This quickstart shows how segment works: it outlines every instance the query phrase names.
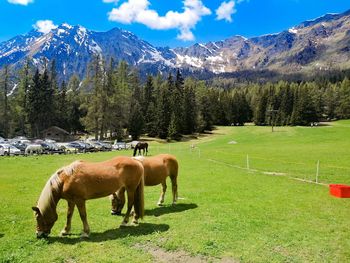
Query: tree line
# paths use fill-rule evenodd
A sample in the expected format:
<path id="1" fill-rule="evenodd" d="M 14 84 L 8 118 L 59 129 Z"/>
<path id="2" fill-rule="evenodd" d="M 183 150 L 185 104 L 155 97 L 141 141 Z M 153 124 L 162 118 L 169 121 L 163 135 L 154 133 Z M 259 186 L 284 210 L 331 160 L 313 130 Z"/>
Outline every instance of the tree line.
<path id="1" fill-rule="evenodd" d="M 291 82 L 285 81 L 261 83 L 231 83 L 225 80 L 225 86 L 221 87 L 219 81 L 206 82 L 189 77 L 184 78 L 178 69 L 175 74 L 159 75 L 148 75 L 145 81 L 141 81 L 137 70 L 129 66 L 123 61 L 115 62 L 112 58 L 108 63 L 99 57 L 95 57 L 89 65 L 86 77 L 82 80 L 73 75 L 68 82 L 59 83 L 54 60 L 41 71 L 30 66 L 29 60 L 19 71 L 14 91 L 10 83 L 10 69 L 7 65 L 1 70 L 0 87 L 0 136 L 9 137 L 24 135 L 38 139 L 42 131 L 51 126 L 58 126 L 73 134 L 87 132 L 94 135 L 96 139 L 115 138 L 121 140 L 129 134 L 135 140 L 142 134 L 165 139 L 179 140 L 183 135 L 212 130 L 215 125 L 243 125 L 247 122 L 253 122 L 257 125 L 309 125 L 318 121 L 350 118 L 350 81 L 347 77 L 334 83 L 329 80 Z"/>

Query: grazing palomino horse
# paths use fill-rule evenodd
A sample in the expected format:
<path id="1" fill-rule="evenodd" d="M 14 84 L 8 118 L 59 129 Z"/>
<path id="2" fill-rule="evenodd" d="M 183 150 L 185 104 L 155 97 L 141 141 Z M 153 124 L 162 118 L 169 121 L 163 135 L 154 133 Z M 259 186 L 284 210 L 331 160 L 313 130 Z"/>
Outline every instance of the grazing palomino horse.
<path id="1" fill-rule="evenodd" d="M 142 154 L 143 155 L 145 155 L 145 151 L 146 151 L 146 155 L 147 157 L 148 149 L 148 143 L 144 142 L 141 142 L 137 143 L 134 149 L 133 156 L 135 157 L 137 153 L 137 149 L 139 151 L 139 155 L 141 155 L 141 150 L 143 151 Z"/>
<path id="2" fill-rule="evenodd" d="M 98 163 L 93 163 L 78 161 L 60 169 L 50 177 L 41 193 L 36 207 L 31 207 L 35 212 L 37 224 L 36 231 L 38 239 L 39 238 L 48 236 L 57 218 L 56 207 L 58 202 L 61 198 L 68 201 L 67 223 L 61 233 L 63 235 L 69 235 L 71 228 L 71 221 L 75 205 L 78 207 L 80 217 L 83 223 L 83 228 L 82 237 L 89 237 L 90 229 L 87 220 L 87 216 L 85 204 L 86 200 L 108 196 L 117 191 L 121 188 L 126 189 L 128 198 L 128 209 L 121 225 L 127 225 L 130 214 L 133 206 L 135 211 L 133 223 L 137 224 L 138 218 L 143 218 L 144 212 L 144 186 L 143 167 L 141 163 L 129 157 L 117 157 L 110 160 Z"/>
<path id="3" fill-rule="evenodd" d="M 152 157 L 135 157 L 134 159 L 138 160 L 143 165 L 144 169 L 144 181 L 146 186 L 153 186 L 157 185 L 162 184 L 162 189 L 158 205 L 162 205 L 164 201 L 164 198 L 167 187 L 166 183 L 166 179 L 169 175 L 172 184 L 173 204 L 175 204 L 178 198 L 177 187 L 178 163 L 175 156 L 167 154 L 162 154 Z M 120 215 L 122 210 L 125 203 L 125 194 L 124 196 L 125 188 L 121 187 L 118 192 L 112 194 L 112 206 L 111 215 Z"/>

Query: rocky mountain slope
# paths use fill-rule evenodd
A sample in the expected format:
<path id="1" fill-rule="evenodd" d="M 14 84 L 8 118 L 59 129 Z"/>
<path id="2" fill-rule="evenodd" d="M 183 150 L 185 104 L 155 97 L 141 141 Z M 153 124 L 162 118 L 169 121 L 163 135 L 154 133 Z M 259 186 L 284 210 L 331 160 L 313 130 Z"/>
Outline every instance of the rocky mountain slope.
<path id="1" fill-rule="evenodd" d="M 129 64 L 139 68 L 141 72 L 153 73 L 166 72 L 175 68 L 180 68 L 192 72 L 207 72 L 215 74 L 250 70 L 268 70 L 283 73 L 306 73 L 316 70 L 325 70 L 343 68 L 350 68 L 350 10 L 342 14 L 328 14 L 317 19 L 303 22 L 299 25 L 279 33 L 250 38 L 248 39 L 241 36 L 234 36 L 226 40 L 195 45 L 185 48 L 158 48 L 139 38 L 132 33 L 118 28 L 113 29 L 107 32 L 97 32 L 91 31 L 81 26 L 72 26 L 64 23 L 49 33 L 44 34 L 34 30 L 25 35 L 18 36 L 5 42 L 0 43 L 0 67 L 8 63 L 18 69 L 28 57 L 33 65 L 42 68 L 45 62 L 55 59 L 58 73 L 62 79 L 68 79 L 74 72 L 82 78 L 86 72 L 87 66 L 95 54 L 99 54 L 107 60 L 113 57 L 116 61 L 125 60 Z"/>

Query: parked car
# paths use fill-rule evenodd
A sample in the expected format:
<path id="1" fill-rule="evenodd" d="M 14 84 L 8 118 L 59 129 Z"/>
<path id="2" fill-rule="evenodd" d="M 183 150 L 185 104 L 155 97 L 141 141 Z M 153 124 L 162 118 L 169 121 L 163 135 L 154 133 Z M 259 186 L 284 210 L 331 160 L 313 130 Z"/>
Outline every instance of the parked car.
<path id="1" fill-rule="evenodd" d="M 67 145 L 71 147 L 76 148 L 74 149 L 78 152 L 84 152 L 85 148 L 83 145 L 77 142 L 69 142 Z"/>
<path id="2" fill-rule="evenodd" d="M 20 155 L 21 153 L 21 151 L 12 145 L 10 144 L 0 144 L 0 154 L 1 156 L 10 155 Z"/>
<path id="3" fill-rule="evenodd" d="M 24 140 L 28 140 L 28 138 L 24 136 L 17 136 L 15 137 L 11 140 L 17 141 Z"/>
<path id="4" fill-rule="evenodd" d="M 45 139 L 45 142 L 50 143 L 56 143 L 56 141 L 51 139 Z"/>
<path id="5" fill-rule="evenodd" d="M 79 144 L 85 149 L 82 151 L 87 152 L 96 152 L 96 150 L 94 146 L 87 142 L 79 141 L 77 141 L 75 142 Z"/>
<path id="6" fill-rule="evenodd" d="M 64 153 L 64 150 L 55 142 L 48 142 L 44 141 L 49 145 L 50 145 L 51 149 L 51 153 L 56 153 L 60 154 Z"/>
<path id="7" fill-rule="evenodd" d="M 4 138 L 0 136 L 0 143 L 6 142 L 5 141 L 5 139 Z"/>
<path id="8" fill-rule="evenodd" d="M 17 141 L 10 143 L 10 144 L 18 149 L 23 153 L 24 153 L 26 148 L 28 144 L 23 143 L 19 141 Z"/>
<path id="9" fill-rule="evenodd" d="M 58 146 L 58 145 L 54 143 L 50 143 L 45 141 L 40 144 L 43 148 L 44 149 L 44 153 L 48 154 L 52 154 L 56 153 L 60 154 L 64 153 L 64 150 Z"/>
<path id="10" fill-rule="evenodd" d="M 112 149 L 112 144 L 108 142 L 104 141 L 100 141 L 98 142 L 101 146 L 102 144 L 103 149 L 106 151 L 111 151 Z"/>
<path id="11" fill-rule="evenodd" d="M 89 141 L 90 145 L 92 145 L 94 147 L 95 151 L 104 151 L 104 147 L 99 143 L 96 141 Z"/>
<path id="12" fill-rule="evenodd" d="M 115 142 L 112 146 L 113 149 L 118 150 L 126 150 L 132 147 L 131 146 L 129 143 L 121 142 Z"/>
<path id="13" fill-rule="evenodd" d="M 70 154 L 71 153 L 77 153 L 78 151 L 78 149 L 77 148 L 72 146 L 68 143 L 57 143 L 57 144 L 60 148 L 61 149 L 65 152 L 64 153 Z"/>
<path id="14" fill-rule="evenodd" d="M 25 144 L 31 144 L 31 141 L 27 139 L 13 139 L 10 141 L 15 142 L 17 142 Z"/>

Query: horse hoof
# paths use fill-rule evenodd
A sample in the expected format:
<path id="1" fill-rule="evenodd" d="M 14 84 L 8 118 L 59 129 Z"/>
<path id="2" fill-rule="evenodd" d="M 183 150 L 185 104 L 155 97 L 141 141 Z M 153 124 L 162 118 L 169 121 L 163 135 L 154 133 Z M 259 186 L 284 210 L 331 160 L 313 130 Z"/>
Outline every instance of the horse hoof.
<path id="1" fill-rule="evenodd" d="M 82 232 L 80 237 L 83 238 L 89 238 L 89 234 L 84 232 Z"/>
<path id="2" fill-rule="evenodd" d="M 157 205 L 159 206 L 163 206 L 163 203 L 158 202 Z"/>
<path id="3" fill-rule="evenodd" d="M 124 222 L 124 221 L 120 224 L 120 228 L 127 227 L 127 222 Z"/>
<path id="4" fill-rule="evenodd" d="M 63 230 L 60 232 L 60 236 L 63 236 L 61 237 L 66 236 L 70 235 L 70 232 L 65 230 Z"/>
<path id="5" fill-rule="evenodd" d="M 138 221 L 134 220 L 133 220 L 131 224 L 133 226 L 138 226 L 139 225 Z"/>
<path id="6" fill-rule="evenodd" d="M 120 216 L 121 214 L 120 210 L 119 212 L 117 211 L 111 210 L 111 215 L 115 215 Z"/>

